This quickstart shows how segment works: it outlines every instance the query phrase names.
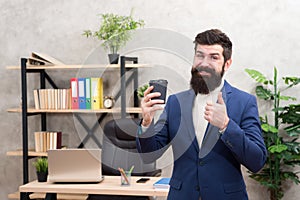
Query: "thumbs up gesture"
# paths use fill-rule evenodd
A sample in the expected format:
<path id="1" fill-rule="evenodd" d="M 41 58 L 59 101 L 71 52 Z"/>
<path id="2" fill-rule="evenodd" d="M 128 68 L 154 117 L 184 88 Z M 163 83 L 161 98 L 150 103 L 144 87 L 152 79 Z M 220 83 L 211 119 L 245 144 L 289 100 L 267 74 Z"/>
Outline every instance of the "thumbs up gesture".
<path id="1" fill-rule="evenodd" d="M 226 109 L 226 106 L 222 97 L 222 93 L 221 91 L 218 95 L 218 99 L 217 103 L 209 102 L 208 101 L 205 107 L 204 117 L 208 122 L 217 127 L 221 130 L 223 130 L 227 127 L 229 120 Z"/>

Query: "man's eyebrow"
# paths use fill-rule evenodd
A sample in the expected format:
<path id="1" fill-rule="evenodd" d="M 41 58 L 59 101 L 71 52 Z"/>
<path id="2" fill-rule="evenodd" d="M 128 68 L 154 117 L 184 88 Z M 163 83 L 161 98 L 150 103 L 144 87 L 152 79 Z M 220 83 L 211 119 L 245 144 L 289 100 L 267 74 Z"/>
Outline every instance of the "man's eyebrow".
<path id="1" fill-rule="evenodd" d="M 210 53 L 207 55 L 222 55 L 218 52 L 214 52 L 216 53 Z M 199 50 L 197 50 L 196 53 L 205 54 L 205 53 Z"/>
<path id="2" fill-rule="evenodd" d="M 221 54 L 217 52 L 215 53 L 211 53 L 208 55 L 221 55 Z"/>

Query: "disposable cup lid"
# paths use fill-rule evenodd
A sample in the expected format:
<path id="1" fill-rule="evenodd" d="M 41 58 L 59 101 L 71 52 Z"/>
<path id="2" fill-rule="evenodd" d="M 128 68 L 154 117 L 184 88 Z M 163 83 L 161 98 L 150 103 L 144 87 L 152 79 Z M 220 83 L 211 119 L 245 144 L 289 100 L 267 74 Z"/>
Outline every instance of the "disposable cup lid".
<path id="1" fill-rule="evenodd" d="M 151 80 L 149 81 L 150 85 L 152 83 L 164 84 L 168 84 L 168 81 L 164 79 L 158 79 L 156 80 Z"/>

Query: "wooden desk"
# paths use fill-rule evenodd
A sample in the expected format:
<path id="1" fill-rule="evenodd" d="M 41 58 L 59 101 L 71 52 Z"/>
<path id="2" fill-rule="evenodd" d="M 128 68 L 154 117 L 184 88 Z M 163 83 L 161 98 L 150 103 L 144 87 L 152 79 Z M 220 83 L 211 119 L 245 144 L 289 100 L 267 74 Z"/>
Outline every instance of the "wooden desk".
<path id="1" fill-rule="evenodd" d="M 131 177 L 131 186 L 121 186 L 120 181 L 120 176 L 105 176 L 103 181 L 100 183 L 87 183 L 81 184 L 82 183 L 71 184 L 66 184 L 46 182 L 41 182 L 33 181 L 19 187 L 19 191 L 21 192 L 21 199 L 28 199 L 25 197 L 27 192 L 37 192 L 50 193 L 57 194 L 55 193 L 76 194 L 96 194 L 117 195 L 121 195 L 144 196 L 167 196 L 168 192 L 168 189 L 154 189 L 152 184 L 162 177 L 147 177 L 151 179 L 145 183 L 136 183 L 136 180 L 142 177 Z M 56 194 L 54 198 L 52 197 L 48 199 L 56 199 Z"/>

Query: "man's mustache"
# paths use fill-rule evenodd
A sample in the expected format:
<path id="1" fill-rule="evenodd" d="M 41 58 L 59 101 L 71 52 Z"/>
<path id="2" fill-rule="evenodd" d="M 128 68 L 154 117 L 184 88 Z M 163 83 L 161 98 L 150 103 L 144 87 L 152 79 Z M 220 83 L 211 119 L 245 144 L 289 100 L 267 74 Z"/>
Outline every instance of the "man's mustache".
<path id="1" fill-rule="evenodd" d="M 207 72 L 212 74 L 215 73 L 215 70 L 214 70 L 210 68 L 198 66 L 198 67 L 193 68 L 192 71 L 193 73 L 198 72 Z"/>

